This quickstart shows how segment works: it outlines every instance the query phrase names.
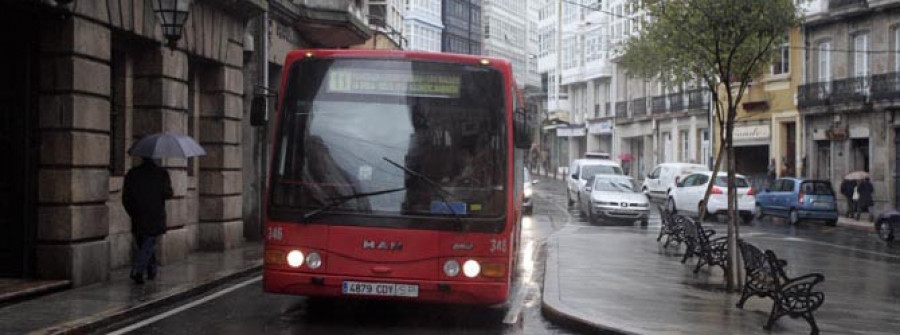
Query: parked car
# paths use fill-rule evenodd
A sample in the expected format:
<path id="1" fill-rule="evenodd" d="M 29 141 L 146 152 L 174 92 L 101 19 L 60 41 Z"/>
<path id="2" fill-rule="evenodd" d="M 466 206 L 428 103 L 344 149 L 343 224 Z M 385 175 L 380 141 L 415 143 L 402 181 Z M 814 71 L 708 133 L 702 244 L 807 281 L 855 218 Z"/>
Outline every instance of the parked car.
<path id="1" fill-rule="evenodd" d="M 755 215 L 760 218 L 766 215 L 785 217 L 791 224 L 795 224 L 802 220 L 823 220 L 829 225 L 836 225 L 839 215 L 837 208 L 835 193 L 830 181 L 792 178 L 781 178 L 775 180 L 768 189 L 764 190 L 757 195 L 756 202 Z"/>
<path id="2" fill-rule="evenodd" d="M 597 174 L 590 178 L 587 185 L 583 188 L 579 206 L 583 214 L 587 215 L 590 222 L 594 223 L 597 219 L 623 221 L 640 221 L 642 225 L 647 225 L 649 214 L 649 201 L 640 191 L 635 181 L 630 176 L 607 174 Z"/>
<path id="3" fill-rule="evenodd" d="M 710 171 L 705 165 L 690 163 L 663 163 L 656 166 L 647 176 L 642 185 L 642 192 L 649 197 L 665 200 L 669 192 L 674 188 L 676 183 L 684 176 L 694 172 Z"/>
<path id="4" fill-rule="evenodd" d="M 532 179 L 529 171 L 526 167 L 524 170 L 524 177 L 523 198 L 522 209 L 524 213 L 529 214 L 533 213 L 533 202 L 532 198 L 533 192 L 533 184 L 537 183 L 537 179 Z"/>
<path id="5" fill-rule="evenodd" d="M 622 168 L 616 161 L 604 159 L 587 159 L 577 159 L 571 162 L 570 167 L 570 173 L 566 176 L 567 182 L 567 193 L 568 205 L 571 206 L 578 202 L 579 192 L 586 184 L 588 178 L 596 174 L 609 174 L 624 175 Z"/>
<path id="6" fill-rule="evenodd" d="M 666 209 L 672 213 L 693 214 L 699 216 L 705 193 L 712 176 L 712 171 L 705 171 L 692 173 L 682 178 L 670 192 L 666 202 Z M 756 203 L 755 192 L 745 177 L 741 175 L 736 175 L 736 184 L 738 199 L 738 211 L 741 218 L 746 224 L 753 220 L 753 211 Z M 721 172 L 717 175 L 710 194 L 707 207 L 707 214 L 716 215 L 727 214 L 728 206 L 727 195 L 728 191 L 726 174 Z"/>
<path id="7" fill-rule="evenodd" d="M 585 158 L 608 159 L 612 158 L 611 157 L 611 155 L 607 152 L 586 152 L 584 155 Z"/>

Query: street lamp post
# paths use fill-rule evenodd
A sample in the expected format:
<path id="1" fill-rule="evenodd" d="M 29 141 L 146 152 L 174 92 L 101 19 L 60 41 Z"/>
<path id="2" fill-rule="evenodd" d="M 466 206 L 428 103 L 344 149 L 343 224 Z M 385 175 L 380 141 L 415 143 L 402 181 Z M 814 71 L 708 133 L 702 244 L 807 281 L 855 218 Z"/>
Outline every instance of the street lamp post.
<path id="1" fill-rule="evenodd" d="M 163 34 L 167 41 L 167 45 L 171 48 L 174 48 L 182 35 L 183 26 L 188 17 L 190 4 L 190 0 L 156 0 L 154 11 L 159 19 Z"/>

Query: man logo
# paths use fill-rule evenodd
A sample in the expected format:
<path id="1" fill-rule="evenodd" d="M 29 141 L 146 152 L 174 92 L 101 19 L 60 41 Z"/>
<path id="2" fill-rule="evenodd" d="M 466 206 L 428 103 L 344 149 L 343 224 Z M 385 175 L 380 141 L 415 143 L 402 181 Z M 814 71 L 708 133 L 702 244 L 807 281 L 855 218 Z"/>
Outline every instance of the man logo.
<path id="1" fill-rule="evenodd" d="M 624 202 L 623 202 L 619 204 L 621 205 L 619 206 L 624 207 L 628 207 L 628 203 Z"/>
<path id="2" fill-rule="evenodd" d="M 363 249 L 387 250 L 392 251 L 399 251 L 403 249 L 403 245 L 402 242 L 389 241 L 385 241 L 363 240 Z"/>

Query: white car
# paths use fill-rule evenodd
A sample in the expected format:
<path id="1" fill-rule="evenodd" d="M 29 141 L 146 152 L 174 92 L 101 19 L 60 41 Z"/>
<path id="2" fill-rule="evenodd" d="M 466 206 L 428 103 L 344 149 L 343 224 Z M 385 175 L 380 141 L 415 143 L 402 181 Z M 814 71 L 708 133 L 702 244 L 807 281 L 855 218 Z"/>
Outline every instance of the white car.
<path id="1" fill-rule="evenodd" d="M 597 174 L 607 174 L 624 175 L 622 168 L 619 164 L 614 161 L 605 159 L 577 159 L 572 162 L 569 167 L 569 173 L 566 177 L 567 183 L 567 193 L 568 205 L 571 206 L 579 201 L 579 193 L 585 186 L 589 178 Z"/>
<path id="2" fill-rule="evenodd" d="M 641 189 L 644 194 L 651 198 L 657 198 L 661 200 L 665 200 L 669 192 L 675 188 L 675 183 L 685 176 L 693 172 L 710 171 L 705 165 L 690 163 L 663 163 L 658 165 L 649 173 L 644 181 Z"/>
<path id="3" fill-rule="evenodd" d="M 711 171 L 693 173 L 681 178 L 676 187 L 670 192 L 666 202 L 666 208 L 669 212 L 687 215 L 698 215 L 706 190 L 711 178 Z M 741 219 L 746 223 L 752 221 L 756 200 L 754 191 L 745 177 L 741 175 L 736 175 L 736 182 L 738 201 L 738 209 Z M 726 214 L 728 209 L 727 196 L 727 174 L 719 171 L 711 191 L 707 208 L 707 213 L 712 215 Z"/>
<path id="4" fill-rule="evenodd" d="M 582 212 L 587 215 L 591 223 L 598 219 L 604 220 L 627 221 L 640 221 L 642 225 L 647 225 L 649 216 L 649 201 L 639 190 L 635 181 L 629 176 L 606 174 L 599 174 L 589 179 L 588 184 L 583 190 L 579 205 Z"/>

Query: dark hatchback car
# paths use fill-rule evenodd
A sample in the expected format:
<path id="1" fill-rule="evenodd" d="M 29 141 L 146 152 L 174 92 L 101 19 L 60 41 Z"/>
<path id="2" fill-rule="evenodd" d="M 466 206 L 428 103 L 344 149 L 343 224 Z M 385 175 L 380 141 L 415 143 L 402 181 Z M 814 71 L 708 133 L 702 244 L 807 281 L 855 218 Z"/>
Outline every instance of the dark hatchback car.
<path id="1" fill-rule="evenodd" d="M 766 189 L 756 195 L 755 215 L 759 218 L 765 215 L 777 216 L 787 218 L 791 224 L 795 224 L 802 220 L 823 220 L 829 225 L 836 225 L 839 215 L 837 210 L 836 197 L 830 181 L 792 178 L 782 178 L 776 180 Z"/>

